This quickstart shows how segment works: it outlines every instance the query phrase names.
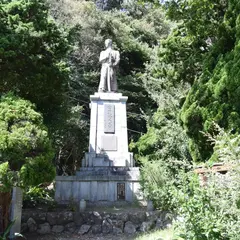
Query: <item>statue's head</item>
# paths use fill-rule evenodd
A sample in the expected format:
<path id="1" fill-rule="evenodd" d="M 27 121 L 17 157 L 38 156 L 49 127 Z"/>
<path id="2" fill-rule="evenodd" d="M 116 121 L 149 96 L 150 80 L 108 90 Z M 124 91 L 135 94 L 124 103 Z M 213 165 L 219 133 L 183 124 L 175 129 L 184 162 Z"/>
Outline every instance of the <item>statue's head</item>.
<path id="1" fill-rule="evenodd" d="M 106 38 L 105 43 L 106 48 L 113 46 L 112 45 L 112 40 L 111 39 L 107 39 Z"/>

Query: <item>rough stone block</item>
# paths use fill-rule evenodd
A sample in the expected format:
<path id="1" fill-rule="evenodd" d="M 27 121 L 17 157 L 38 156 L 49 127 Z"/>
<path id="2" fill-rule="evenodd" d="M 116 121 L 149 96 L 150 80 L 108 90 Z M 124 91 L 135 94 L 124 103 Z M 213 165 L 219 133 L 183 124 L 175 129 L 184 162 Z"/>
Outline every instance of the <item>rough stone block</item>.
<path id="1" fill-rule="evenodd" d="M 30 233 L 31 232 L 35 232 L 37 229 L 37 225 L 34 219 L 33 218 L 29 218 L 27 222 L 28 228 Z"/>
<path id="2" fill-rule="evenodd" d="M 22 223 L 21 226 L 21 233 L 23 234 L 29 231 L 28 224 L 26 223 Z"/>
<path id="3" fill-rule="evenodd" d="M 140 231 L 143 232 L 147 232 L 151 230 L 154 226 L 154 222 L 144 222 L 141 224 Z"/>
<path id="4" fill-rule="evenodd" d="M 128 234 L 132 234 L 136 233 L 136 226 L 131 222 L 129 221 L 125 223 L 124 232 L 124 233 Z"/>
<path id="5" fill-rule="evenodd" d="M 102 227 L 102 232 L 106 234 L 107 233 L 111 233 L 113 229 L 113 227 L 112 223 L 110 219 L 105 219 L 107 220 L 103 220 Z"/>
<path id="6" fill-rule="evenodd" d="M 39 229 L 36 231 L 40 234 L 47 234 L 51 232 L 51 228 L 49 223 L 42 223 L 44 224 L 39 224 Z"/>
<path id="7" fill-rule="evenodd" d="M 116 228 L 118 227 L 113 226 L 113 234 L 118 235 L 123 233 L 123 230 L 120 228 Z"/>
<path id="8" fill-rule="evenodd" d="M 146 220 L 149 221 L 157 221 L 157 220 L 159 216 L 159 215 L 158 211 L 149 211 L 151 212 L 146 212 Z"/>
<path id="9" fill-rule="evenodd" d="M 76 229 L 76 224 L 73 222 L 66 224 L 65 227 L 65 231 L 67 231 L 73 233 Z"/>
<path id="10" fill-rule="evenodd" d="M 146 220 L 146 213 L 142 211 L 143 212 L 130 213 L 129 215 L 129 219 L 132 223 L 136 224 L 140 224 Z"/>
<path id="11" fill-rule="evenodd" d="M 60 233 L 63 232 L 64 228 L 64 226 L 60 225 L 54 225 L 52 228 L 52 232 L 56 233 Z"/>
<path id="12" fill-rule="evenodd" d="M 102 233 L 102 226 L 100 225 L 93 225 L 92 228 L 92 233 L 94 234 L 98 234 Z"/>
<path id="13" fill-rule="evenodd" d="M 73 217 L 74 221 L 77 226 L 81 226 L 84 222 L 83 215 L 82 214 L 78 212 L 74 212 Z"/>
<path id="14" fill-rule="evenodd" d="M 116 228 L 123 230 L 124 226 L 124 221 L 120 220 L 113 220 L 113 226 Z"/>
<path id="15" fill-rule="evenodd" d="M 38 212 L 34 213 L 33 212 L 32 216 L 34 220 L 35 220 L 37 224 L 41 224 L 46 222 L 46 213 Z"/>
<path id="16" fill-rule="evenodd" d="M 71 212 L 63 212 L 59 213 L 55 212 L 51 212 L 47 213 L 47 220 L 50 225 L 63 225 L 69 223 L 73 221 L 73 213 Z"/>
<path id="17" fill-rule="evenodd" d="M 97 212 L 95 211 L 93 211 L 91 215 L 91 219 L 93 223 L 97 225 L 101 225 L 103 220 L 102 216 Z"/>
<path id="18" fill-rule="evenodd" d="M 78 231 L 78 234 L 82 234 L 81 235 L 88 233 L 91 227 L 90 225 L 85 224 L 83 225 L 82 225 Z"/>
<path id="19" fill-rule="evenodd" d="M 122 212 L 124 213 L 117 213 L 116 216 L 117 221 L 118 220 L 123 220 L 121 221 L 125 222 L 129 221 L 129 213 L 125 212 L 127 213 Z"/>

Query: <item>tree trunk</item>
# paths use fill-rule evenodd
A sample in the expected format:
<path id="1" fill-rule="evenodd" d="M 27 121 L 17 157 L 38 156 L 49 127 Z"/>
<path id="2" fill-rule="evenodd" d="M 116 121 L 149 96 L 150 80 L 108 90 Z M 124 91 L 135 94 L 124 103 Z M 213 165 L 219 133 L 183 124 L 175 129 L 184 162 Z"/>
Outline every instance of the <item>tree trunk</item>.
<path id="1" fill-rule="evenodd" d="M 9 223 L 9 210 L 11 202 L 11 193 L 7 192 L 8 193 L 4 193 L 0 192 L 0 233 L 4 232 L 4 231 L 7 227 Z"/>

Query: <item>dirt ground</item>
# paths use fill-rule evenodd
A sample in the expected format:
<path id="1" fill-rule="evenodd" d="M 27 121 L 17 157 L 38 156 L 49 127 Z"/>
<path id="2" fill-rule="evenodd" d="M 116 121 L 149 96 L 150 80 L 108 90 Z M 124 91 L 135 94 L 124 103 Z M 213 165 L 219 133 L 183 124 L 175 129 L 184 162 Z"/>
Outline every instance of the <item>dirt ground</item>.
<path id="1" fill-rule="evenodd" d="M 50 234 L 44 235 L 30 234 L 31 233 L 25 235 L 25 236 L 27 240 L 133 240 L 138 235 L 121 235 L 105 234 L 107 235 L 101 234 L 94 235 L 92 234 L 87 234 L 83 235 L 71 234 L 64 233 L 58 234 Z"/>

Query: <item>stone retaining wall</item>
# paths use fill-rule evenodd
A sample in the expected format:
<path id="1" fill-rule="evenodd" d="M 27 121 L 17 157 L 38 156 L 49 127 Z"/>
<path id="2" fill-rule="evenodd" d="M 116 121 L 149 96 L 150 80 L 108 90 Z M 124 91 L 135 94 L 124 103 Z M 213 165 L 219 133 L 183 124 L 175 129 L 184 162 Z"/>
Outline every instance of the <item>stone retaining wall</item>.
<path id="1" fill-rule="evenodd" d="M 23 212 L 22 219 L 22 233 L 31 232 L 36 232 L 40 234 L 47 234 L 52 232 L 54 233 L 69 232 L 73 233 L 74 232 L 81 235 L 89 233 L 98 234 L 103 233 L 120 234 L 124 233 L 129 234 L 133 234 L 137 232 L 144 232 L 148 231 L 152 229 L 162 229 L 170 226 L 172 221 L 172 216 L 166 212 L 154 211 L 150 212 L 140 211 L 115 213 L 99 212 L 95 211 L 87 212 L 72 212 L 68 211 L 62 212 Z"/>

